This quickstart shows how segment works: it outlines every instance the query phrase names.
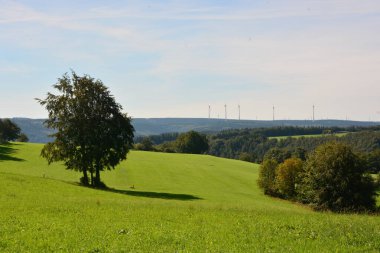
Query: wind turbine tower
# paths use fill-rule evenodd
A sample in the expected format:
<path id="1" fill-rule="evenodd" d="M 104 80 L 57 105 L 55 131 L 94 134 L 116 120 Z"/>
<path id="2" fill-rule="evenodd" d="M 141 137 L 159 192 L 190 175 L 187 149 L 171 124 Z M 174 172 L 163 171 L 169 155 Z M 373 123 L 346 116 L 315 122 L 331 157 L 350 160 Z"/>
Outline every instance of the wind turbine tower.
<path id="1" fill-rule="evenodd" d="M 313 105 L 313 117 L 312 118 L 314 123 L 315 119 L 315 105 Z"/>
<path id="2" fill-rule="evenodd" d="M 238 118 L 240 121 L 240 104 L 238 104 Z"/>
<path id="3" fill-rule="evenodd" d="M 211 107 L 209 104 L 208 109 L 208 117 L 210 120 L 211 116 Z"/>
<path id="4" fill-rule="evenodd" d="M 225 118 L 227 121 L 227 105 L 226 104 L 224 105 L 225 109 Z"/>
<path id="5" fill-rule="evenodd" d="M 274 104 L 272 110 L 273 108 L 273 121 L 275 121 L 275 109 Z"/>

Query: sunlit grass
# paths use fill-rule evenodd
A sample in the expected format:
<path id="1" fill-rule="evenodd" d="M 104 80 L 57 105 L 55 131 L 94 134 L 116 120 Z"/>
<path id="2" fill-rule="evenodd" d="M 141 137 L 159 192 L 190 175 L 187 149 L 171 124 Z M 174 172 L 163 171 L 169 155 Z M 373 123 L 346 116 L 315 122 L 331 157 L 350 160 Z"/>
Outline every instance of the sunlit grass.
<path id="1" fill-rule="evenodd" d="M 344 251 L 354 252 L 358 251 L 371 252 L 380 252 L 380 217 L 372 215 L 344 215 L 328 213 L 317 213 L 304 206 L 264 196 L 257 187 L 258 165 L 245 162 L 198 155 L 170 154 L 132 151 L 126 160 L 116 170 L 102 173 L 102 179 L 112 191 L 97 190 L 76 185 L 81 174 L 77 172 L 67 171 L 59 163 L 49 166 L 39 155 L 42 144 L 15 144 L 8 147 L 8 154 L 0 162 L 0 252 L 47 252 L 52 251 L 75 252 L 202 252 L 252 252 L 274 251 L 278 252 L 307 251 L 319 252 Z"/>

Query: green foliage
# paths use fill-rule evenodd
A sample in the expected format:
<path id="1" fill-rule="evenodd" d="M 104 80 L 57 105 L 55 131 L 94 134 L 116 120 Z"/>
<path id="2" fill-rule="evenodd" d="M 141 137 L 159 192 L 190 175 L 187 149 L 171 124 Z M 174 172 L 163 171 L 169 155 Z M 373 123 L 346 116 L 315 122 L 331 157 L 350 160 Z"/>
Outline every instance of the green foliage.
<path id="1" fill-rule="evenodd" d="M 272 158 L 269 158 L 264 160 L 260 167 L 258 182 L 259 187 L 263 189 L 265 194 L 274 196 L 278 194 L 277 187 L 275 182 L 276 176 L 276 171 L 278 164 L 277 160 L 276 160 Z"/>
<path id="2" fill-rule="evenodd" d="M 101 187 L 100 172 L 105 169 L 111 170 L 121 161 L 125 159 L 127 154 L 133 143 L 133 128 L 131 124 L 131 119 L 121 112 L 122 108 L 120 104 L 116 103 L 114 98 L 100 80 L 96 80 L 89 76 L 79 76 L 73 71 L 70 76 L 66 74 L 62 76 L 54 86 L 59 92 L 59 96 L 49 92 L 45 100 L 37 99 L 39 103 L 46 108 L 49 114 L 49 118 L 45 123 L 47 127 L 55 130 L 54 137 L 54 141 L 46 144 L 40 154 L 47 159 L 49 164 L 58 161 L 64 161 L 66 168 L 83 172 L 83 182 L 87 183 L 88 177 L 87 172 L 90 172 L 92 185 Z"/>
<path id="3" fill-rule="evenodd" d="M 248 153 L 244 152 L 239 155 L 239 160 L 240 160 L 248 162 L 254 162 L 255 160 L 255 156 L 254 158 L 253 154 Z"/>
<path id="4" fill-rule="evenodd" d="M 0 143 L 11 141 L 13 141 L 19 138 L 21 131 L 19 127 L 9 119 L 0 119 Z"/>
<path id="5" fill-rule="evenodd" d="M 303 161 L 298 158 L 289 158 L 282 163 L 277 166 L 276 171 L 276 176 L 275 181 L 278 192 L 285 198 L 292 199 L 297 196 L 297 188 L 299 187 L 301 180 L 301 174 L 303 170 Z"/>
<path id="6" fill-rule="evenodd" d="M 17 142 L 28 142 L 29 140 L 29 138 L 23 133 L 21 133 L 17 139 Z"/>
<path id="7" fill-rule="evenodd" d="M 340 214 L 315 212 L 304 206 L 268 197 L 263 194 L 254 182 L 258 176 L 259 166 L 251 163 L 200 155 L 176 154 L 167 154 L 154 152 L 132 151 L 128 156 L 128 161 L 123 161 L 116 170 L 108 171 L 102 174 L 102 180 L 116 191 L 98 190 L 77 186 L 79 174 L 65 169 L 63 164 L 55 163 L 48 166 L 39 153 L 43 145 L 30 143 L 10 144 L 16 151 L 10 155 L 22 161 L 9 160 L 0 162 L 0 252 L 7 252 L 205 252 L 377 252 L 380 247 L 380 219 L 377 215 Z M 192 195 L 202 199 L 183 200 L 183 195 Z"/>
<path id="8" fill-rule="evenodd" d="M 208 141 L 205 135 L 199 133 L 195 131 L 189 131 L 189 132 L 181 134 L 177 138 L 175 143 L 177 152 L 182 153 L 196 154 L 200 154 L 205 153 L 208 149 L 209 148 Z"/>
<path id="9" fill-rule="evenodd" d="M 174 132 L 176 133 L 165 133 L 157 135 L 149 135 L 148 137 L 150 138 L 154 145 L 159 145 L 168 142 L 174 141 L 178 138 L 179 134 L 180 133 Z M 136 136 L 135 139 L 135 143 L 142 143 L 140 142 L 144 141 L 142 140 L 148 136 Z"/>
<path id="10" fill-rule="evenodd" d="M 286 149 L 274 148 L 270 150 L 265 154 L 264 159 L 273 159 L 277 161 L 277 163 L 281 163 L 285 161 L 285 160 L 290 158 L 292 155 L 290 151 Z"/>
<path id="11" fill-rule="evenodd" d="M 331 141 L 339 141 L 350 145 L 357 152 L 369 153 L 380 148 L 380 132 L 378 127 L 369 129 L 363 128 L 333 128 L 334 132 L 339 131 L 340 133 L 329 135 L 311 135 L 315 138 L 309 138 L 306 136 L 298 136 L 294 139 L 291 135 L 305 133 L 321 133 L 324 128 L 318 128 L 286 127 L 284 128 L 252 129 L 240 129 L 228 130 L 213 134 L 208 135 L 210 149 L 208 153 L 216 156 L 237 159 L 241 153 L 247 153 L 252 154 L 255 158 L 255 162 L 260 163 L 265 159 L 264 156 L 271 150 L 285 150 L 285 157 L 276 157 L 276 159 L 284 160 L 290 157 L 289 154 L 302 160 L 306 160 L 307 154 L 312 151 L 318 146 Z M 285 136 L 271 138 L 278 134 L 282 134 Z M 343 129 L 346 132 L 342 133 Z M 353 133 L 346 133 L 350 131 Z"/>
<path id="12" fill-rule="evenodd" d="M 153 146 L 153 143 L 151 139 L 149 138 L 151 137 L 145 137 L 140 141 L 142 142 L 138 143 L 135 145 L 135 149 L 140 150 L 147 151 L 151 151 L 155 150 Z"/>
<path id="13" fill-rule="evenodd" d="M 380 173 L 380 149 L 376 149 L 372 151 L 372 152 L 364 154 L 364 158 L 366 163 L 366 171 L 373 174 Z"/>
<path id="14" fill-rule="evenodd" d="M 327 209 L 335 211 L 353 211 L 374 210 L 376 205 L 375 198 L 375 190 L 372 178 L 364 173 L 365 168 L 362 161 L 352 150 L 349 146 L 336 142 L 330 142 L 318 147 L 307 160 L 302 182 L 302 197 L 303 201 L 310 203 L 319 209 Z"/>
<path id="15" fill-rule="evenodd" d="M 175 153 L 176 151 L 176 142 L 174 141 L 168 141 L 170 142 L 165 142 L 161 144 L 156 146 L 156 150 L 163 152 L 170 153 Z"/>

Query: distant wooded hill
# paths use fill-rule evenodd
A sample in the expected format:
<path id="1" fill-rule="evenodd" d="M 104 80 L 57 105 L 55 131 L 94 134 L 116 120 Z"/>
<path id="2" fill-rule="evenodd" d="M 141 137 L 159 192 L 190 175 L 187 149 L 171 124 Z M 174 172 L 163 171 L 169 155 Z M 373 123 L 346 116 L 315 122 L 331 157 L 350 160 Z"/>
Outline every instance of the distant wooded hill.
<path id="1" fill-rule="evenodd" d="M 194 118 L 134 118 L 132 122 L 135 128 L 135 136 L 156 135 L 164 133 L 185 132 L 192 130 L 211 133 L 229 129 L 256 128 L 283 126 L 315 127 L 341 127 L 364 126 L 364 127 L 380 125 L 380 122 L 347 121 L 345 120 L 318 120 L 314 121 L 308 120 L 284 120 L 268 121 L 246 120 L 232 120 L 216 119 Z M 14 118 L 11 120 L 18 125 L 21 129 L 29 138 L 30 142 L 41 143 L 45 143 L 49 141 L 48 135 L 52 132 L 43 126 L 44 119 Z"/>

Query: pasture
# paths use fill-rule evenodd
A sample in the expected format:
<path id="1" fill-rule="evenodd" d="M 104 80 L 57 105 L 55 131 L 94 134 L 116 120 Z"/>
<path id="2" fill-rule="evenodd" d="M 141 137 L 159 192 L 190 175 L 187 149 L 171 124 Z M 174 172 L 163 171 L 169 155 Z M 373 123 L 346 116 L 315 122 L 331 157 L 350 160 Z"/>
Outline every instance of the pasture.
<path id="1" fill-rule="evenodd" d="M 82 173 L 65 170 L 62 164 L 49 165 L 38 155 L 43 145 L 37 144 L 12 143 L 0 146 L 0 252 L 214 252 L 380 252 L 380 215 L 319 213 L 312 211 L 308 207 L 282 200 L 267 197 L 257 188 L 258 165 L 245 162 L 200 155 L 173 154 L 132 151 L 127 159 L 114 170 L 101 173 L 102 179 L 110 189 L 98 190 L 77 185 Z"/>

